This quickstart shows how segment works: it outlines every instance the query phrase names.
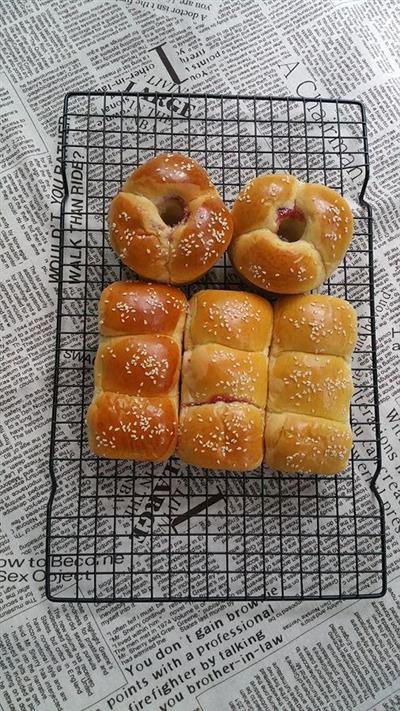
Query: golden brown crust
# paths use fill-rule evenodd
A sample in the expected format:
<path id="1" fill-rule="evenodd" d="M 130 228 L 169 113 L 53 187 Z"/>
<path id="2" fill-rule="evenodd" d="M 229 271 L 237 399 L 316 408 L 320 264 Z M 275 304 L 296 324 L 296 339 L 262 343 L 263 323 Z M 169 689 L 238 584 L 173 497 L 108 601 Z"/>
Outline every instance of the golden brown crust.
<path id="1" fill-rule="evenodd" d="M 325 277 L 325 269 L 319 253 L 312 244 L 301 241 L 290 243 L 282 241 L 277 235 L 269 230 L 262 229 L 244 234 L 238 239 L 233 241 L 230 248 L 230 258 L 238 273 L 247 281 L 267 291 L 278 293 L 301 293 L 315 288 L 321 284 Z"/>
<path id="2" fill-rule="evenodd" d="M 122 281 L 113 283 L 104 289 L 100 297 L 99 310 L 99 330 L 103 336 L 132 335 L 155 333 L 169 335 L 173 337 L 183 329 L 186 312 L 187 301 L 182 291 L 173 287 L 155 284 L 146 284 L 139 282 Z"/>
<path id="3" fill-rule="evenodd" d="M 162 221 L 157 209 L 150 200 L 123 192 L 119 192 L 111 203 L 109 211 L 110 240 L 114 250 L 122 261 L 133 268 L 130 255 L 134 255 L 134 261 L 141 265 L 140 272 L 142 277 L 168 282 L 169 276 L 168 264 L 169 256 L 169 241 L 170 229 Z"/>
<path id="4" fill-rule="evenodd" d="M 189 349 L 196 345 L 214 343 L 248 351 L 260 351 L 268 348 L 272 330 L 272 306 L 264 299 L 256 295 L 238 291 L 218 290 L 209 289 L 196 293 L 189 302 L 189 315 L 185 329 L 185 349 Z"/>
<path id="5" fill-rule="evenodd" d="M 331 296 L 320 295 L 284 296 L 274 303 L 274 325 L 272 341 L 271 354 L 275 355 L 283 351 L 300 351 L 310 353 L 328 354 L 350 358 L 357 339 L 357 317 L 354 309 L 347 301 Z"/>
<path id="6" fill-rule="evenodd" d="M 352 446 L 352 433 L 348 424 L 331 420 L 285 412 L 286 413 L 268 413 L 266 419 L 265 440 L 266 450 L 265 459 L 269 467 L 279 471 L 311 473 L 316 474 L 335 474 L 340 472 L 346 467 Z"/>
<path id="7" fill-rule="evenodd" d="M 109 210 L 109 228 L 111 244 L 122 261 L 144 278 L 179 284 L 189 283 L 200 277 L 222 256 L 231 239 L 233 227 L 232 218 L 204 169 L 190 157 L 176 153 L 172 154 L 161 154 L 143 164 L 129 176 L 122 190 L 112 201 Z"/>
<path id="8" fill-rule="evenodd" d="M 180 418 L 179 454 L 185 462 L 201 467 L 246 471 L 258 467 L 262 460 L 265 410 L 267 396 L 268 354 L 272 330 L 272 309 L 270 304 L 259 296 L 242 292 L 224 290 L 205 290 L 194 295 L 190 301 L 185 333 L 185 352 L 182 371 L 182 392 Z"/>
<path id="9" fill-rule="evenodd" d="M 274 305 L 274 323 L 269 370 L 268 399 L 265 438 L 265 462 L 271 467 L 282 471 L 327 474 L 337 473 L 346 467 L 351 448 L 352 438 L 349 422 L 349 406 L 352 393 L 352 383 L 350 359 L 357 337 L 357 324 L 355 311 L 346 301 L 331 296 L 313 295 L 280 297 Z"/>
<path id="10" fill-rule="evenodd" d="M 172 185 L 178 195 L 188 203 L 206 193 L 218 194 L 205 169 L 197 162 L 188 156 L 178 153 L 161 153 L 150 159 L 138 167 L 128 178 L 123 187 L 124 192 L 142 195 L 150 200 L 158 200 L 164 195 L 170 193 Z"/>
<path id="11" fill-rule="evenodd" d="M 248 352 L 214 344 L 197 345 L 193 350 L 185 352 L 182 365 L 182 391 L 181 402 L 182 406 L 186 405 L 210 403 L 219 401 L 234 402 L 232 401 L 247 402 L 265 410 L 267 391 L 267 356 L 262 352 Z"/>
<path id="12" fill-rule="evenodd" d="M 173 453 L 177 439 L 178 421 L 178 386 L 184 323 L 187 303 L 184 294 L 174 287 L 134 282 L 116 282 L 105 288 L 101 295 L 99 306 L 99 326 L 102 337 L 95 360 L 95 392 L 87 414 L 89 448 L 96 455 L 114 459 L 165 461 Z"/>
<path id="13" fill-rule="evenodd" d="M 178 384 L 181 353 L 178 343 L 168 335 L 141 335 L 107 338 L 98 348 L 95 363 L 95 387 L 101 390 L 145 397 L 150 397 L 170 394 L 176 390 Z"/>
<path id="14" fill-rule="evenodd" d="M 165 397 L 153 398 L 136 397 L 108 392 L 103 392 L 92 402 L 88 410 L 87 417 L 89 440 L 89 448 L 94 454 L 111 459 L 123 459 L 143 461 L 164 461 L 171 456 L 175 448 L 177 436 L 177 410 L 174 398 Z"/>
<path id="15" fill-rule="evenodd" d="M 180 427 L 177 451 L 182 460 L 189 464 L 200 467 L 238 471 L 253 470 L 260 465 L 263 455 L 263 438 L 264 414 L 262 410 L 251 405 L 243 403 L 219 403 L 181 408 L 180 421 Z"/>
<path id="16" fill-rule="evenodd" d="M 169 268 L 171 282 L 177 284 L 192 282 L 198 278 L 200 269 L 201 274 L 209 270 L 225 252 L 232 234 L 232 219 L 229 211 L 222 202 L 218 194 L 205 197 L 201 197 L 190 203 L 190 216 L 186 223 L 178 226 L 174 231 L 172 236 Z"/>
<path id="17" fill-rule="evenodd" d="M 275 213 L 280 206 L 288 206 L 294 201 L 298 184 L 297 179 L 293 176 L 285 174 L 263 174 L 250 181 L 239 193 L 232 208 L 232 214 L 234 225 L 234 237 L 236 238 L 245 233 L 265 228 L 273 231 L 276 226 Z"/>
<path id="18" fill-rule="evenodd" d="M 352 237 L 353 225 L 352 212 L 348 203 L 343 197 L 329 187 L 317 184 L 301 184 L 296 197 L 297 206 L 303 211 L 310 229 L 305 232 L 304 238 L 313 243 L 320 254 L 325 265 L 327 278 L 331 275 L 343 258 L 349 246 Z"/>
<path id="19" fill-rule="evenodd" d="M 332 189 L 322 185 L 301 183 L 294 176 L 265 174 L 253 179 L 240 193 L 233 206 L 234 235 L 229 248 L 230 259 L 238 272 L 247 280 L 268 291 L 279 293 L 301 293 L 318 287 L 337 267 L 347 250 L 352 236 L 352 213 L 346 200 Z M 298 240 L 284 241 L 277 235 L 284 219 L 297 221 L 304 232 Z"/>
<path id="20" fill-rule="evenodd" d="M 342 358 L 329 355 L 317 355 L 292 351 L 283 353 L 270 359 L 269 378 L 269 411 L 278 413 L 290 411 L 301 414 L 331 419 L 347 423 L 349 415 L 349 403 L 352 393 L 352 382 L 350 365 Z"/>

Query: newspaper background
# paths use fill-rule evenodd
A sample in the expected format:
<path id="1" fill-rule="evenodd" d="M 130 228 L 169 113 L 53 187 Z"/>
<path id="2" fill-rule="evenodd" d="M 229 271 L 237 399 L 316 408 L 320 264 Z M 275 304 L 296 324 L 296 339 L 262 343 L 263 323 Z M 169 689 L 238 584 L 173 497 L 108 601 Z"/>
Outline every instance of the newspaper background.
<path id="1" fill-rule="evenodd" d="M 398 98 L 400 86 L 399 4 L 369 0 L 294 1 L 224 0 L 220 2 L 136 0 L 26 0 L 22 3 L 2 0 L 1 55 L 1 207 L 2 287 L 0 296 L 5 350 L 1 448 L 3 465 L 0 573 L 0 647 L 1 653 L 0 706 L 2 711 L 105 710 L 170 709 L 193 711 L 272 709 L 391 711 L 400 708 L 400 574 L 399 570 L 400 496 L 400 389 L 399 368 L 400 336 L 399 282 L 400 258 L 399 143 Z M 175 89 L 179 81 L 183 90 L 344 97 L 364 100 L 368 109 L 371 176 L 366 197 L 374 207 L 376 288 L 383 456 L 383 468 L 379 483 L 387 515 L 389 591 L 384 600 L 337 603 L 214 603 L 54 605 L 45 600 L 43 587 L 45 512 L 49 492 L 48 459 L 55 307 L 54 246 L 57 242 L 60 177 L 56 156 L 58 124 L 65 92 L 80 89 Z M 257 633 L 264 650 L 251 665 L 245 655 L 248 632 Z M 234 630 L 236 647 L 228 657 L 222 634 Z"/>

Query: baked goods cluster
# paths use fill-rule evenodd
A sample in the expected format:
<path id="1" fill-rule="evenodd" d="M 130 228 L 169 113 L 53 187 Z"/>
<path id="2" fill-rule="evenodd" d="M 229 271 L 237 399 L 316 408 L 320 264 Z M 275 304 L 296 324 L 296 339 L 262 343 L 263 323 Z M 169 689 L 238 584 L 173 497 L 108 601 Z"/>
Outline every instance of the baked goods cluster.
<path id="1" fill-rule="evenodd" d="M 349 409 L 352 393 L 351 356 L 357 339 L 357 324 L 355 311 L 348 302 L 331 296 L 311 295 L 302 295 L 279 298 L 274 306 L 274 327 L 270 354 L 269 385 L 265 437 L 265 460 L 270 468 L 294 472 L 303 471 L 333 474 L 343 469 L 349 458 L 352 442 L 352 436 L 349 420 Z"/>
<path id="2" fill-rule="evenodd" d="M 112 200 L 109 211 L 109 230 L 111 244 L 121 260 L 143 278 L 180 285 L 192 282 L 204 275 L 228 249 L 231 262 L 242 279 L 261 289 L 279 294 L 298 294 L 317 288 L 332 274 L 344 257 L 352 236 L 352 213 L 347 201 L 332 189 L 324 185 L 303 183 L 294 176 L 286 174 L 262 174 L 253 179 L 239 193 L 231 211 L 227 209 L 204 168 L 191 158 L 178 153 L 161 153 L 137 168 L 128 178 L 120 191 Z"/>
<path id="3" fill-rule="evenodd" d="M 102 336 L 95 362 L 95 394 L 88 411 L 89 445 L 93 453 L 106 457 L 158 461 L 166 460 L 175 450 L 184 462 L 199 467 L 245 471 L 257 468 L 263 461 L 270 467 L 281 471 L 332 474 L 341 471 L 347 464 L 352 442 L 349 420 L 349 406 L 352 390 L 350 360 L 357 333 L 355 311 L 346 301 L 331 296 L 303 295 L 281 297 L 273 305 L 258 295 L 238 291 L 208 290 L 197 292 L 186 305 L 185 295 L 177 289 L 163 285 L 119 282 L 105 288 L 100 300 L 100 332 Z M 183 332 L 185 348 L 182 361 L 180 407 L 177 402 Z"/>
<path id="4" fill-rule="evenodd" d="M 345 468 L 352 445 L 349 411 L 352 388 L 350 360 L 357 336 L 356 314 L 346 301 L 330 296 L 304 295 L 328 278 L 344 257 L 352 236 L 352 213 L 345 199 L 327 186 L 303 183 L 291 175 L 260 175 L 245 185 L 229 212 L 205 170 L 189 156 L 161 153 L 135 170 L 111 203 L 109 213 L 110 242 L 121 260 L 145 279 L 172 284 L 192 283 L 210 269 L 227 249 L 233 266 L 244 280 L 266 291 L 284 295 L 272 305 L 263 297 L 245 292 L 214 289 L 199 291 L 188 301 L 178 288 L 157 283 L 117 282 L 107 287 L 101 295 L 99 311 L 100 343 L 95 362 L 95 393 L 87 414 L 90 451 L 106 458 L 164 461 L 176 452 L 190 466 L 245 471 L 257 468 L 262 462 L 279 471 L 333 474 Z"/>
<path id="5" fill-rule="evenodd" d="M 185 351 L 182 369 L 182 387 L 180 417 L 180 434 L 178 452 L 182 460 L 190 464 L 208 468 L 238 470 L 254 469 L 259 466 L 263 458 L 263 440 L 264 416 L 267 396 L 268 356 L 272 327 L 272 309 L 270 304 L 260 297 L 243 292 L 208 290 L 197 293 L 189 302 L 189 311 L 185 331 Z"/>
<path id="6" fill-rule="evenodd" d="M 176 288 L 163 285 L 126 282 L 115 282 L 102 291 L 99 307 L 99 329 L 101 340 L 96 356 L 94 370 L 95 391 L 87 416 L 90 450 L 96 454 L 107 458 L 161 461 L 170 457 L 177 445 L 179 382 L 181 363 L 181 345 L 186 312 L 186 296 Z"/>

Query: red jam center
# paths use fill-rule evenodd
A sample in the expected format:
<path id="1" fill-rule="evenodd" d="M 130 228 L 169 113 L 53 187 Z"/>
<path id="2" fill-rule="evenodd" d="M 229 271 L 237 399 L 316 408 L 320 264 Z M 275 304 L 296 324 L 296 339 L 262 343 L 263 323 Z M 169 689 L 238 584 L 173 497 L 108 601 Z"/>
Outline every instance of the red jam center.
<path id="1" fill-rule="evenodd" d="M 283 220 L 288 219 L 295 220 L 301 222 L 305 222 L 305 217 L 303 212 L 295 205 L 292 207 L 278 208 L 276 218 L 279 225 Z"/>
<path id="2" fill-rule="evenodd" d="M 285 242 L 290 243 L 296 242 L 302 238 L 306 225 L 306 219 L 304 213 L 295 204 L 291 207 L 285 207 L 277 209 L 276 214 L 277 230 L 277 234 L 280 239 Z"/>
<path id="3" fill-rule="evenodd" d="M 211 398 L 208 402 L 209 404 L 213 404 L 219 402 L 231 403 L 236 402 L 248 402 L 247 400 L 243 399 L 239 399 L 233 396 L 225 395 L 215 395 L 215 396 Z"/>

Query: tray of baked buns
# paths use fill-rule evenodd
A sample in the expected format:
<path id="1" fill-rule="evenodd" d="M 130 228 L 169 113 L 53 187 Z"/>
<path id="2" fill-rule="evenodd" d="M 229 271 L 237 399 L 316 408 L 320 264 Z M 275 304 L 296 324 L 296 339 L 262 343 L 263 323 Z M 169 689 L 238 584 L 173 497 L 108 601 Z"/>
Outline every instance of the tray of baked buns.
<path id="1" fill-rule="evenodd" d="M 370 172 L 364 106 L 355 101 L 237 96 L 80 92 L 66 95 L 62 133 L 62 168 L 65 193 L 62 205 L 54 390 L 50 463 L 52 487 L 48 509 L 46 551 L 46 594 L 55 601 L 160 601 L 342 599 L 381 596 L 386 588 L 384 509 L 375 484 L 381 465 L 374 308 L 372 215 L 364 196 Z"/>

